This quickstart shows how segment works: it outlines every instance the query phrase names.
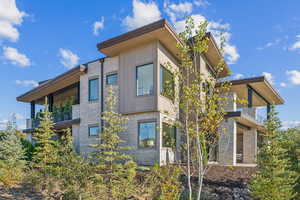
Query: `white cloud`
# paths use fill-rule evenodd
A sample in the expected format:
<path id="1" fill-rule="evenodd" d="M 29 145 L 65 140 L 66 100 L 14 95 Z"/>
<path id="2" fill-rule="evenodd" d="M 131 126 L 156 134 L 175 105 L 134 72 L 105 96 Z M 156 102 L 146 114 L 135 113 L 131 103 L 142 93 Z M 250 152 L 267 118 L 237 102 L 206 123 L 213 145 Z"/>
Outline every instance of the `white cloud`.
<path id="1" fill-rule="evenodd" d="M 26 67 L 31 65 L 31 63 L 29 59 L 26 55 L 19 52 L 18 51 L 16 48 L 8 47 L 3 47 L 3 54 L 4 58 L 11 62 L 12 64 L 17 65 L 22 67 Z"/>
<path id="2" fill-rule="evenodd" d="M 281 82 L 280 85 L 282 87 L 286 87 L 288 85 L 284 82 Z"/>
<path id="3" fill-rule="evenodd" d="M 104 27 L 104 17 L 101 17 L 101 20 L 99 21 L 94 22 L 93 27 L 93 34 L 97 36 L 99 35 L 99 31 L 103 29 Z"/>
<path id="4" fill-rule="evenodd" d="M 300 85 L 300 71 L 294 70 L 290 70 L 292 71 L 286 71 L 286 73 L 289 77 L 288 79 L 290 80 L 292 84 L 299 85 Z"/>
<path id="5" fill-rule="evenodd" d="M 266 79 L 272 84 L 274 84 L 274 78 L 272 74 L 268 72 L 263 72 L 262 75 L 265 76 Z"/>
<path id="6" fill-rule="evenodd" d="M 9 120 L 0 120 L 0 130 L 6 129 L 8 121 Z"/>
<path id="7" fill-rule="evenodd" d="M 156 3 L 154 2 L 145 2 L 145 3 L 139 0 L 133 0 L 133 15 L 131 16 L 126 16 L 126 17 L 123 21 L 123 23 L 129 31 L 130 30 L 131 30 L 142 26 L 156 21 L 160 19 L 161 19 L 161 14 L 159 9 Z"/>
<path id="8" fill-rule="evenodd" d="M 19 38 L 19 33 L 16 27 L 14 26 L 18 26 L 22 24 L 23 20 L 23 18 L 27 15 L 25 12 L 21 11 L 16 7 L 16 3 L 15 0 L 1 0 L 0 5 L 0 38 L 5 38 L 10 40 L 11 41 L 16 42 Z"/>
<path id="9" fill-rule="evenodd" d="M 225 41 L 224 48 L 224 54 L 228 64 L 235 64 L 239 58 L 240 56 L 237 49 L 235 45 L 232 45 L 230 41 L 231 39 L 231 34 L 229 33 L 230 25 L 227 23 L 222 23 L 214 21 L 209 21 L 202 15 L 198 14 L 190 16 L 194 19 L 195 27 L 199 26 L 199 24 L 205 21 L 208 21 L 208 26 L 207 28 L 213 35 L 219 47 L 221 43 L 221 39 L 224 38 L 226 42 Z M 177 32 L 182 32 L 185 28 L 185 20 L 179 20 L 174 22 L 174 25 Z"/>
<path id="10" fill-rule="evenodd" d="M 234 78 L 235 79 L 240 79 L 244 77 L 244 75 L 240 73 L 239 73 L 235 75 Z"/>
<path id="11" fill-rule="evenodd" d="M 174 3 L 169 3 L 169 1 L 167 0 L 165 0 L 164 5 L 164 10 L 167 14 L 169 17 L 172 23 L 175 23 L 177 18 L 184 18 L 188 15 L 192 13 L 193 8 L 193 4 L 189 2 L 184 2 L 176 4 Z"/>
<path id="12" fill-rule="evenodd" d="M 67 49 L 60 48 L 59 51 L 59 56 L 61 57 L 60 61 L 62 65 L 63 64 L 66 67 L 70 69 L 71 68 L 72 68 L 78 64 L 79 59 L 78 55 L 75 54 L 71 51 Z"/>
<path id="13" fill-rule="evenodd" d="M 258 50 L 262 50 L 270 47 L 278 45 L 281 41 L 281 39 L 277 38 L 279 39 L 274 40 L 276 41 L 266 43 L 266 44 L 260 47 L 257 47 Z"/>
<path id="14" fill-rule="evenodd" d="M 300 35 L 298 35 L 296 36 L 297 40 L 297 41 L 288 49 L 293 51 L 299 49 L 300 49 Z"/>
<path id="15" fill-rule="evenodd" d="M 19 85 L 24 86 L 22 87 L 34 86 L 32 87 L 37 87 L 39 85 L 37 81 L 31 80 L 16 80 L 16 84 Z"/>
<path id="16" fill-rule="evenodd" d="M 300 125 L 300 121 L 283 121 L 282 124 L 282 129 L 285 129 L 292 128 L 296 127 Z"/>
<path id="17" fill-rule="evenodd" d="M 193 2 L 196 6 L 200 7 L 204 7 L 210 5 L 210 3 L 206 0 L 194 0 Z"/>

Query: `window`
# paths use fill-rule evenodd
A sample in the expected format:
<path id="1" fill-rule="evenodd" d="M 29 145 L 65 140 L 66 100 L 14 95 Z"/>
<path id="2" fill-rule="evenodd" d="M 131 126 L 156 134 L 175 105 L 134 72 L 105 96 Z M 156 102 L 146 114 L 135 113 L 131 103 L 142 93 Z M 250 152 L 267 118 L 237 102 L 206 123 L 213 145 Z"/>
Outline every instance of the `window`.
<path id="1" fill-rule="evenodd" d="M 139 143 L 139 147 L 146 148 L 154 148 L 156 143 L 156 122 L 140 122 L 138 125 L 139 137 L 138 135 Z"/>
<path id="2" fill-rule="evenodd" d="M 95 125 L 96 126 L 90 126 L 89 129 L 89 136 L 98 136 L 99 132 L 99 126 Z"/>
<path id="3" fill-rule="evenodd" d="M 98 100 L 99 96 L 99 79 L 97 78 L 95 79 L 93 79 L 89 80 L 89 101 L 94 101 Z"/>
<path id="4" fill-rule="evenodd" d="M 154 94 L 153 93 L 153 64 L 148 64 L 146 65 L 138 66 L 136 69 L 136 80 L 137 96 L 150 95 Z"/>
<path id="5" fill-rule="evenodd" d="M 162 140 L 163 147 L 176 147 L 176 127 L 168 124 L 167 123 L 163 123 L 162 125 L 162 129 L 163 141 Z"/>
<path id="6" fill-rule="evenodd" d="M 110 74 L 106 76 L 106 84 L 109 85 L 116 85 L 117 84 L 118 74 L 116 73 L 112 74 Z"/>
<path id="7" fill-rule="evenodd" d="M 161 95 L 162 95 L 173 100 L 174 100 L 174 78 L 172 73 L 164 67 L 162 65 L 160 68 L 160 91 Z"/>

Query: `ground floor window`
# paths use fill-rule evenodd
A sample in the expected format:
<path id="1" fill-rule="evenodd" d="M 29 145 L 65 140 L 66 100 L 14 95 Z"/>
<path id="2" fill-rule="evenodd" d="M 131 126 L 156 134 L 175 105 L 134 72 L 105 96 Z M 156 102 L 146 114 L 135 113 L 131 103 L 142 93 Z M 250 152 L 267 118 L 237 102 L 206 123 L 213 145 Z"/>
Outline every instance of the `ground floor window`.
<path id="1" fill-rule="evenodd" d="M 139 147 L 144 148 L 154 148 L 156 144 L 156 122 L 152 122 L 154 121 L 150 122 L 139 122 L 138 125 L 138 140 Z"/>
<path id="2" fill-rule="evenodd" d="M 174 125 L 170 125 L 166 123 L 163 123 L 162 125 L 162 129 L 163 143 L 162 141 L 163 147 L 172 147 L 172 148 L 176 147 L 176 127 Z"/>
<path id="3" fill-rule="evenodd" d="M 89 136 L 98 136 L 99 132 L 99 126 L 97 125 L 92 125 L 94 126 L 89 126 Z"/>

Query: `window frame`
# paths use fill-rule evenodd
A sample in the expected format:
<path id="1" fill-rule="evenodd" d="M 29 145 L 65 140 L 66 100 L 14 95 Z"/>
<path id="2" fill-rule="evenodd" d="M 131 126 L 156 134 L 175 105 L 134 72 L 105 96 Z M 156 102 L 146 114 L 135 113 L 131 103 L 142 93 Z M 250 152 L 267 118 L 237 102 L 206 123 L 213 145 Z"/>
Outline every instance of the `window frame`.
<path id="1" fill-rule="evenodd" d="M 98 124 L 92 124 L 94 125 L 89 125 L 88 128 L 88 136 L 91 137 L 98 137 L 100 133 L 100 129 Z M 91 128 L 98 128 L 98 132 L 97 135 L 93 135 L 89 134 L 92 132 L 91 131 L 90 132 Z"/>
<path id="2" fill-rule="evenodd" d="M 166 122 L 162 122 L 162 147 L 165 148 L 173 148 L 172 146 L 164 146 L 164 129 L 163 131 L 164 125 L 170 127 L 168 128 L 172 128 L 173 129 L 174 127 L 174 138 L 175 136 L 174 141 L 174 148 L 176 148 L 177 146 L 177 127 L 174 125 L 170 124 Z"/>
<path id="3" fill-rule="evenodd" d="M 91 102 L 98 101 L 99 99 L 99 95 L 100 97 L 99 93 L 100 93 L 99 81 L 99 77 L 92 77 L 94 78 L 90 78 L 88 81 L 88 101 Z M 98 83 L 97 88 L 97 98 L 95 99 L 91 99 L 91 82 L 97 80 Z"/>
<path id="4" fill-rule="evenodd" d="M 137 139 L 137 145 L 138 149 L 156 149 L 157 145 L 157 123 L 156 119 L 151 119 L 153 120 L 146 120 L 138 121 L 137 126 L 138 130 Z M 140 145 L 140 133 L 141 135 L 140 126 L 141 124 L 145 124 L 143 123 L 153 123 L 155 124 L 154 137 L 155 137 L 154 140 L 154 146 L 150 147 L 144 147 Z"/>
<path id="5" fill-rule="evenodd" d="M 136 93 L 135 91 L 136 97 L 152 96 L 154 95 L 154 81 L 155 83 L 154 78 L 154 63 L 152 62 L 150 63 L 143 64 L 141 65 L 137 65 L 135 68 L 135 79 L 136 79 L 135 83 L 136 81 L 135 85 Z M 138 68 L 143 67 L 148 65 L 152 65 L 152 82 L 153 90 L 151 94 L 147 94 L 139 95 L 138 92 Z"/>
<path id="6" fill-rule="evenodd" d="M 110 73 L 106 75 L 106 85 L 117 85 L 118 83 L 118 73 L 116 72 L 112 72 L 114 73 Z M 108 82 L 108 78 L 112 76 L 117 76 L 116 81 L 116 82 L 111 84 L 111 83 Z"/>
<path id="7" fill-rule="evenodd" d="M 167 98 L 172 101 L 176 100 L 175 99 L 175 80 L 174 75 L 171 71 L 161 64 L 160 67 L 160 94 L 161 95 Z M 162 69 L 171 74 L 173 81 L 172 79 L 173 83 L 172 88 L 173 93 L 169 96 L 170 95 L 165 95 L 164 92 L 164 86 L 163 88 L 165 78 L 164 77 L 164 73 L 162 73 Z"/>

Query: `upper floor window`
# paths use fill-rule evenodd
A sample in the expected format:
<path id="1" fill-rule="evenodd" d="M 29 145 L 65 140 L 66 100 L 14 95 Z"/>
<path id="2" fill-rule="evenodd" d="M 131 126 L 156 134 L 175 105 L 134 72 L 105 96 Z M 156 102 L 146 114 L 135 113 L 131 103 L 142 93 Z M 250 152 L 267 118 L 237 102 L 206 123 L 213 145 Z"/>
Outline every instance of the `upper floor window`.
<path id="1" fill-rule="evenodd" d="M 89 101 L 95 101 L 99 99 L 99 79 L 97 78 L 95 79 L 93 79 L 89 80 Z"/>
<path id="2" fill-rule="evenodd" d="M 156 143 L 156 122 L 140 122 L 138 125 L 138 132 L 139 138 L 138 136 L 139 142 L 138 140 L 139 147 L 146 148 L 154 148 Z"/>
<path id="3" fill-rule="evenodd" d="M 153 71 L 153 64 L 148 64 L 146 65 L 138 66 L 136 69 L 136 80 L 137 96 L 152 95 L 153 93 Z"/>
<path id="4" fill-rule="evenodd" d="M 116 73 L 112 74 L 110 74 L 106 76 L 106 84 L 109 85 L 117 85 L 118 74 Z"/>
<path id="5" fill-rule="evenodd" d="M 162 65 L 160 68 L 160 91 L 161 95 L 162 95 L 173 100 L 174 100 L 174 77 L 172 73 L 164 67 Z"/>
<path id="6" fill-rule="evenodd" d="M 93 125 L 95 126 L 90 126 L 89 129 L 88 133 L 89 131 L 89 136 L 98 136 L 99 132 L 99 126 L 97 125 Z"/>
<path id="7" fill-rule="evenodd" d="M 162 133 L 163 137 L 162 139 L 163 147 L 176 147 L 176 127 L 172 125 L 166 124 L 168 123 L 163 123 L 162 126 Z"/>

